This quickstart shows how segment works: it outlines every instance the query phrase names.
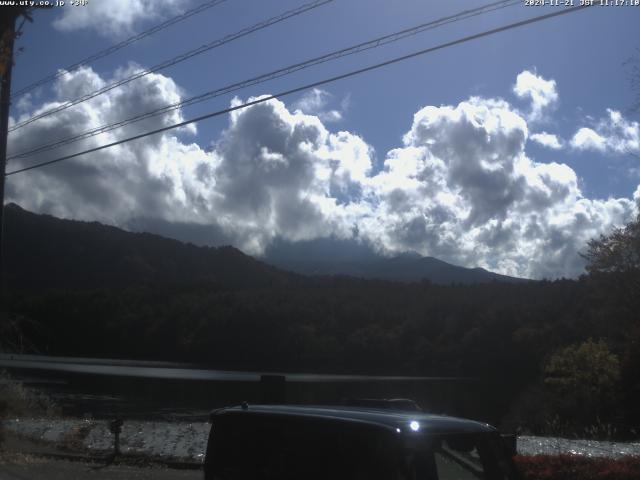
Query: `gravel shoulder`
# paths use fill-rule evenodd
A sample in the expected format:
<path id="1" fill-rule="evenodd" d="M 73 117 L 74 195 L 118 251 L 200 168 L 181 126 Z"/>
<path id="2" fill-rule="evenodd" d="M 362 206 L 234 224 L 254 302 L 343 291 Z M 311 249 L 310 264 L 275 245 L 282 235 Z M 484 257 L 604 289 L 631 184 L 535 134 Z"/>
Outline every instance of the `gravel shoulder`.
<path id="1" fill-rule="evenodd" d="M 123 465 L 113 465 L 100 469 L 95 469 L 96 465 L 91 463 L 28 458 L 27 460 L 4 460 L 0 457 L 0 479 L 5 480 L 83 480 L 89 478 L 96 480 L 123 480 L 127 479 L 136 480 L 201 480 L 204 472 L 197 470 L 180 470 L 158 467 L 135 467 Z"/>
<path id="2" fill-rule="evenodd" d="M 120 451 L 124 456 L 160 459 L 170 462 L 178 462 L 202 465 L 210 426 L 206 423 L 187 423 L 149 422 L 129 420 L 124 422 L 120 436 Z M 5 431 L 12 436 L 37 443 L 36 451 L 53 448 L 58 452 L 72 452 L 93 455 L 104 455 L 114 452 L 114 436 L 106 421 L 100 421 L 76 419 L 47 419 L 21 418 L 19 419 L 9 419 L 2 422 Z"/>
<path id="3" fill-rule="evenodd" d="M 198 467 L 203 464 L 210 425 L 205 423 L 153 422 L 125 420 L 120 437 L 120 450 L 123 457 L 148 459 L 167 464 L 176 463 Z M 5 432 L 13 438 L 13 442 L 31 442 L 31 446 L 25 445 L 15 447 L 13 451 L 36 452 L 80 453 L 86 455 L 105 455 L 113 452 L 114 438 L 106 421 L 71 419 L 35 419 L 21 418 L 2 421 Z M 620 458 L 626 456 L 640 456 L 640 442 L 628 443 L 532 436 L 519 436 L 517 442 L 518 453 L 524 455 L 550 455 L 569 454 L 591 457 Z"/>
<path id="4" fill-rule="evenodd" d="M 554 455 L 565 454 L 578 455 L 588 457 L 600 457 L 616 459 L 628 456 L 640 456 L 640 442 L 624 443 L 620 442 L 602 441 L 578 439 L 569 439 L 553 437 L 525 436 L 519 436 L 517 440 L 517 445 L 518 453 L 522 455 Z"/>

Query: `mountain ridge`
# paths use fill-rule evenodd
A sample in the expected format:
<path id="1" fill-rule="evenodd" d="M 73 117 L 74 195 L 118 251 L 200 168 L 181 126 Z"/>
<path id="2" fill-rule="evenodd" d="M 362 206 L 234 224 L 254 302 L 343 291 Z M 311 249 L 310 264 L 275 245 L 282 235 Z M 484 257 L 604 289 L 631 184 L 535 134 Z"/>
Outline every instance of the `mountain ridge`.
<path id="1" fill-rule="evenodd" d="M 305 275 L 344 275 L 357 278 L 385 280 L 400 282 L 415 282 L 427 280 L 433 283 L 444 285 L 455 283 L 470 284 L 491 282 L 495 281 L 512 283 L 529 281 L 530 280 L 495 273 L 480 267 L 470 268 L 455 265 L 433 257 L 423 256 L 415 252 L 405 252 L 392 257 L 386 257 L 376 254 L 371 247 L 364 245 L 357 247 L 350 245 L 345 248 L 351 248 L 352 258 L 346 258 L 340 251 L 345 242 L 338 240 L 325 240 L 324 242 L 312 241 L 294 245 L 283 243 L 268 251 L 263 260 L 267 263 L 283 269 Z M 310 253 L 319 251 L 326 257 L 322 259 Z M 293 253 L 285 252 L 290 248 L 294 248 Z M 332 242 L 335 244 L 333 249 L 329 247 Z"/>
<path id="2" fill-rule="evenodd" d="M 308 259 L 303 246 L 294 251 L 289 260 L 275 254 L 257 259 L 245 254 L 233 246 L 200 246 L 146 232 L 132 232 L 101 223 L 62 219 L 49 215 L 30 212 L 15 204 L 7 204 L 5 208 L 5 268 L 7 283 L 11 288 L 32 290 L 119 287 L 148 283 L 216 283 L 238 288 L 269 287 L 317 280 L 300 276 L 347 276 L 356 278 L 408 282 L 427 280 L 439 284 L 462 283 L 484 283 L 494 281 L 516 282 L 523 280 L 504 276 L 481 269 L 470 269 L 453 265 L 432 257 L 422 257 L 416 254 L 405 254 L 390 258 L 379 257 L 368 253 L 350 256 L 350 250 L 345 250 L 339 260 Z"/>
<path id="3" fill-rule="evenodd" d="M 508 276 L 489 271 L 481 267 L 469 268 L 453 265 L 433 257 L 406 258 L 402 257 L 385 257 L 370 261 L 361 261 L 347 262 L 343 261 L 329 262 L 312 261 L 304 262 L 270 261 L 266 258 L 265 262 L 282 269 L 304 275 L 319 276 L 342 275 L 358 278 L 384 280 L 407 283 L 421 281 L 429 281 L 433 283 L 444 285 L 455 283 L 469 284 L 480 283 L 488 283 L 494 281 L 512 283 L 530 281 L 526 279 Z"/>

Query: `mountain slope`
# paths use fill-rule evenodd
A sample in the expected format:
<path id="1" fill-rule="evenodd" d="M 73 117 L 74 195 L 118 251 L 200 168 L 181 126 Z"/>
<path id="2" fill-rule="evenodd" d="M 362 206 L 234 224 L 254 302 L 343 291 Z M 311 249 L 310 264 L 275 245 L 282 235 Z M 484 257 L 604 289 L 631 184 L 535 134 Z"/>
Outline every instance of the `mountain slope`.
<path id="1" fill-rule="evenodd" d="M 9 289 L 86 288 L 117 287 L 149 283 L 189 283 L 214 282 L 233 287 L 264 287 L 286 283 L 297 277 L 260 262 L 232 247 L 200 247 L 146 233 L 133 233 L 95 222 L 85 222 L 59 219 L 52 216 L 31 213 L 14 204 L 5 206 L 4 249 L 6 280 Z"/>
<path id="2" fill-rule="evenodd" d="M 311 253 L 305 257 L 303 248 L 287 256 L 286 247 L 281 247 L 268 253 L 263 261 L 283 269 L 306 275 L 345 275 L 367 279 L 376 279 L 405 282 L 413 282 L 425 280 L 444 285 L 455 283 L 467 284 L 484 283 L 496 281 L 503 282 L 521 282 L 526 280 L 494 273 L 481 268 L 466 268 L 450 264 L 432 257 L 424 257 L 417 254 L 406 254 L 389 258 L 381 257 L 362 249 L 353 252 L 353 259 L 346 258 L 338 252 L 334 254 L 330 254 L 330 249 L 323 245 L 322 250 L 328 252 L 329 259 L 321 259 Z M 335 249 L 341 250 L 340 242 L 336 242 Z M 310 249 L 317 250 L 317 246 L 313 245 Z"/>

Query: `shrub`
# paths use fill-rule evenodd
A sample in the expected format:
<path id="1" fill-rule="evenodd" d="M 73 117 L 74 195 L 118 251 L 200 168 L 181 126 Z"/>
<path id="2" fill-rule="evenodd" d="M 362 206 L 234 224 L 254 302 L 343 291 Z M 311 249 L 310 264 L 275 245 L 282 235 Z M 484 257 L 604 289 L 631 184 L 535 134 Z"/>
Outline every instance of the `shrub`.
<path id="1" fill-rule="evenodd" d="M 586 426 L 608 419 L 615 410 L 616 398 L 616 393 L 620 376 L 620 363 L 616 355 L 611 353 L 606 343 L 602 340 L 598 341 L 589 340 L 577 345 L 571 345 L 553 354 L 547 363 L 544 370 L 544 383 L 554 399 L 556 413 L 562 418 L 571 420 L 578 426 Z"/>
<path id="2" fill-rule="evenodd" d="M 4 436 L 2 420 L 10 416 L 56 416 L 60 413 L 58 407 L 46 396 L 33 390 L 23 386 L 23 384 L 14 380 L 4 371 L 0 371 L 0 447 L 4 441 Z"/>
<path id="3" fill-rule="evenodd" d="M 0 419 L 10 416 L 55 416 L 59 414 L 57 406 L 46 396 L 32 389 L 25 387 L 21 383 L 14 380 L 5 372 L 1 370 L 0 375 Z"/>

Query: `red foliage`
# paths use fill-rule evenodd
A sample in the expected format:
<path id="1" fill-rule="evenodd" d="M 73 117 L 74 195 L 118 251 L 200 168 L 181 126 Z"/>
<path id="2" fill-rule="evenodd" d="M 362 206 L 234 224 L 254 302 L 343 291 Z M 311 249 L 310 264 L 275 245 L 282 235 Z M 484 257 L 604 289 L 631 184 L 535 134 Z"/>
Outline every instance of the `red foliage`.
<path id="1" fill-rule="evenodd" d="M 523 480 L 640 480 L 640 457 L 625 457 L 620 459 L 592 458 L 574 455 L 536 455 L 534 456 L 515 456 L 515 462 Z"/>

